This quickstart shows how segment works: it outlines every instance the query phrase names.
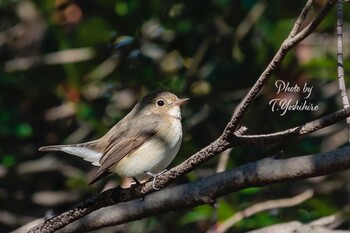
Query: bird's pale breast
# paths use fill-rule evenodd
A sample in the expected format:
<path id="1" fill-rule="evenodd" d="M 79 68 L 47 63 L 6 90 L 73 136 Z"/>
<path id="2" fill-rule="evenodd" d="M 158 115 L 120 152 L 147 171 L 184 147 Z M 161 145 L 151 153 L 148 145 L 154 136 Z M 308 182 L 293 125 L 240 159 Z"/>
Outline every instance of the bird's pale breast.
<path id="1" fill-rule="evenodd" d="M 111 171 L 116 173 L 121 176 L 126 177 L 135 177 L 140 180 L 149 177 L 143 173 L 147 172 L 158 173 L 165 169 L 172 161 L 175 157 L 179 150 L 181 144 L 182 138 L 182 129 L 180 120 L 172 117 L 168 117 L 164 125 L 161 126 L 157 133 L 141 146 L 132 152 L 121 160 L 110 169 Z"/>

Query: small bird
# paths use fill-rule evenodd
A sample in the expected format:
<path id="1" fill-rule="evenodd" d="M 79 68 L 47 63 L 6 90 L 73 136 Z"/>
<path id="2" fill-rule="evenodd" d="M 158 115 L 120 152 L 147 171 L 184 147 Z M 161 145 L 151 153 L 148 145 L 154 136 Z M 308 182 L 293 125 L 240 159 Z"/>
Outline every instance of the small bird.
<path id="1" fill-rule="evenodd" d="M 153 91 L 142 98 L 126 116 L 115 125 L 103 136 L 96 140 L 84 143 L 68 145 L 59 145 L 45 146 L 38 149 L 41 151 L 60 151 L 81 157 L 99 168 L 96 173 L 91 179 L 89 185 L 94 183 L 110 173 L 115 173 L 122 177 L 127 177 L 132 178 L 138 183 L 142 180 L 148 178 L 153 177 L 153 188 L 156 188 L 154 183 L 156 175 L 162 171 L 172 162 L 179 150 L 182 140 L 182 131 L 180 107 L 188 101 L 188 98 L 180 99 L 175 95 L 169 92 L 163 91 Z"/>

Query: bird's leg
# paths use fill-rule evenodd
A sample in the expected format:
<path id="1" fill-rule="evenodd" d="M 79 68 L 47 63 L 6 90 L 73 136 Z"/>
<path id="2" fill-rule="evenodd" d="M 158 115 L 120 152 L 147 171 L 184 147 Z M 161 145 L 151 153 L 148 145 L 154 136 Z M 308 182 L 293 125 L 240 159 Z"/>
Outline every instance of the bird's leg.
<path id="1" fill-rule="evenodd" d="M 155 186 L 156 177 L 158 177 L 156 176 L 158 175 L 149 171 L 146 171 L 145 174 L 146 174 L 153 177 L 152 186 L 154 190 L 158 190 L 160 189 Z"/>
<path id="2" fill-rule="evenodd" d="M 146 174 L 153 177 L 152 186 L 154 190 L 158 190 L 160 189 L 156 187 L 155 184 L 156 178 L 157 176 L 162 174 L 167 171 L 166 169 L 156 174 L 149 171 L 146 171 L 145 174 Z"/>
<path id="3" fill-rule="evenodd" d="M 136 185 L 140 185 L 141 183 L 134 177 L 132 177 L 132 178 Z"/>
<path id="4" fill-rule="evenodd" d="M 131 184 L 130 187 L 131 188 L 135 190 L 136 190 L 136 186 L 137 187 L 142 184 L 134 177 L 132 177 L 132 178 L 135 183 L 136 184 Z"/>
<path id="5" fill-rule="evenodd" d="M 134 177 L 132 177 L 132 178 L 135 183 L 136 184 L 133 184 L 129 187 L 131 188 L 135 191 L 137 191 L 137 189 L 136 188 L 140 185 L 142 184 Z M 146 196 L 142 196 L 141 198 L 141 202 L 144 201 L 145 197 Z"/>

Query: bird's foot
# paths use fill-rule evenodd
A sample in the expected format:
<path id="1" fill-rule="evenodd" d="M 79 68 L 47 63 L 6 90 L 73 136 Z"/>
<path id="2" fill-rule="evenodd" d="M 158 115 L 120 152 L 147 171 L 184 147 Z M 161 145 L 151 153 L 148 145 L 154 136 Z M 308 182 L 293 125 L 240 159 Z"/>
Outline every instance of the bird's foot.
<path id="1" fill-rule="evenodd" d="M 137 185 L 135 186 L 142 184 L 134 177 L 132 177 L 132 178 L 135 183 L 134 185 Z"/>
<path id="2" fill-rule="evenodd" d="M 157 176 L 162 174 L 167 171 L 166 169 L 156 174 L 151 172 L 147 171 L 144 173 L 146 174 L 153 177 L 152 186 L 154 190 L 158 190 L 161 188 L 157 188 L 155 182 L 156 182 L 156 178 Z"/>
<path id="3" fill-rule="evenodd" d="M 134 190 L 134 191 L 138 191 L 138 189 L 137 189 L 139 185 L 140 187 L 141 183 L 142 182 L 140 182 L 134 177 L 132 177 L 132 178 L 135 183 L 130 186 L 130 188 Z M 141 198 L 141 202 L 144 201 L 145 197 L 146 196 L 142 196 Z"/>
<path id="4" fill-rule="evenodd" d="M 130 189 L 131 188 L 136 191 L 137 190 L 137 186 L 138 187 L 142 184 L 134 177 L 132 177 L 132 179 L 134 182 L 134 183 L 130 185 Z"/>
<path id="5" fill-rule="evenodd" d="M 156 187 L 155 184 L 156 179 L 157 175 L 157 174 L 147 171 L 144 173 L 146 174 L 153 177 L 152 184 L 153 189 L 155 190 L 159 190 L 160 189 Z"/>

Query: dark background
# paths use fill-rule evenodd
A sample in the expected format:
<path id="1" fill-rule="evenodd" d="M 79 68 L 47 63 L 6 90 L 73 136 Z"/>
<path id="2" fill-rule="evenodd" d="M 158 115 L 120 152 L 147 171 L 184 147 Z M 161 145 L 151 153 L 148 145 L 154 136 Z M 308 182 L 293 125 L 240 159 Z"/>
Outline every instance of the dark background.
<path id="1" fill-rule="evenodd" d="M 64 210 L 106 188 L 115 186 L 121 182 L 115 174 L 92 186 L 87 185 L 88 177 L 95 171 L 92 165 L 76 157 L 60 153 L 41 153 L 36 149 L 42 145 L 76 143 L 98 138 L 123 117 L 144 94 L 155 89 L 169 90 L 181 97 L 190 97 L 190 101 L 183 109 L 184 140 L 179 153 L 171 166 L 179 163 L 218 137 L 230 118 L 234 109 L 263 71 L 287 36 L 305 1 L 264 1 L 246 0 L 238 1 L 216 0 L 172 1 L 149 0 L 109 1 L 82 0 L 78 1 L 18 1 L 2 0 L 0 6 L 0 232 L 7 232 L 37 218 Z M 336 9 L 333 10 L 314 33 L 290 52 L 257 99 L 241 123 L 248 128 L 248 134 L 276 132 L 307 122 L 342 108 L 337 86 L 336 39 Z M 217 211 L 208 205 L 185 211 L 174 212 L 138 221 L 123 227 L 121 232 L 179 232 L 184 229 L 188 232 L 203 232 L 216 221 L 223 221 L 238 211 L 265 200 L 289 197 L 297 194 L 308 188 L 314 189 L 315 197 L 295 207 L 260 213 L 240 222 L 232 228 L 230 232 L 241 232 L 276 223 L 296 220 L 307 222 L 349 208 L 349 172 L 345 171 L 324 177 L 248 189 L 219 198 Z M 348 136 L 346 126 L 343 122 L 307 136 L 293 139 L 267 147 L 234 148 L 226 168 L 231 169 L 247 162 L 278 154 L 284 158 L 332 150 L 346 144 Z M 320 108 L 316 111 L 290 111 L 281 117 L 280 112 L 272 112 L 269 100 L 276 98 L 304 101 L 302 92 L 276 94 L 275 80 L 282 80 L 301 87 L 306 83 L 314 88 L 307 101 Z M 218 161 L 216 157 L 177 182 L 189 182 L 215 172 Z M 349 75 L 349 5 L 345 4 L 344 40 L 345 72 Z M 316 1 L 307 18 L 306 23 L 323 5 L 327 1 Z M 348 221 L 346 217 L 339 228 L 348 228 Z M 118 232 L 110 228 L 98 232 Z"/>

